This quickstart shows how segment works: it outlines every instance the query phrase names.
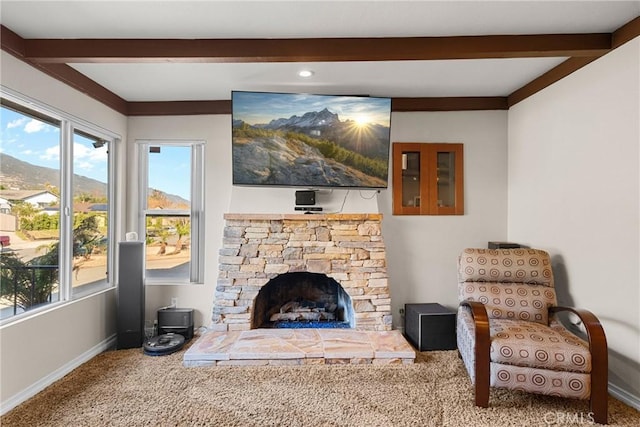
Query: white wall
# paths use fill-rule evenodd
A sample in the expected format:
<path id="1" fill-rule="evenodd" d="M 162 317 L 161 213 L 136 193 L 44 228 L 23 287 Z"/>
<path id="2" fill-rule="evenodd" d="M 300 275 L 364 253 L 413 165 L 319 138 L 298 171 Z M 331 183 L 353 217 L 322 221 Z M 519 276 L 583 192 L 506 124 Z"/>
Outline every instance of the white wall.
<path id="1" fill-rule="evenodd" d="M 348 194 L 342 212 L 379 212 L 383 214 L 383 235 L 386 246 L 394 322 L 396 328 L 404 326 L 399 311 L 406 303 L 437 302 L 454 309 L 457 305 L 456 283 L 456 263 L 458 254 L 466 247 L 486 247 L 489 240 L 506 240 L 507 202 L 507 113 L 503 111 L 482 111 L 478 112 L 436 112 L 392 113 L 391 140 L 395 142 L 460 142 L 464 144 L 465 216 L 393 216 L 392 211 L 392 184 L 390 179 L 389 188 L 378 192 L 353 190 Z M 232 191 L 232 212 L 293 212 L 294 189 L 262 189 L 234 187 Z M 339 211 L 346 192 L 337 190 L 332 194 L 319 194 L 317 203 L 330 212 Z"/>
<path id="2" fill-rule="evenodd" d="M 138 193 L 137 180 L 137 160 L 135 154 L 135 141 L 145 139 L 176 140 L 205 140 L 205 268 L 203 285 L 148 285 L 145 290 L 146 296 L 146 319 L 155 319 L 158 308 L 169 305 L 173 296 L 178 297 L 178 303 L 180 307 L 194 308 L 195 327 L 209 326 L 217 278 L 218 252 L 222 242 L 222 234 L 224 225 L 223 214 L 228 212 L 231 194 L 231 120 L 229 115 L 198 115 L 194 116 L 151 117 L 133 117 L 129 118 L 128 139 L 128 164 L 129 182 L 127 198 L 130 206 L 136 207 Z M 128 211 L 127 230 L 136 230 L 137 224 L 136 208 Z"/>
<path id="3" fill-rule="evenodd" d="M 114 343 L 115 327 L 115 292 L 110 289 L 99 294 L 40 313 L 21 321 L 0 328 L 0 340 L 2 344 L 0 353 L 1 391 L 1 404 L 3 413 L 40 391 L 78 366 L 106 349 Z"/>
<path id="4" fill-rule="evenodd" d="M 391 135 L 393 142 L 439 142 L 464 144 L 464 174 L 465 214 L 461 216 L 392 216 L 392 186 L 379 196 L 380 212 L 384 213 L 383 234 L 386 245 L 394 321 L 396 327 L 401 326 L 402 320 L 399 315 L 399 310 L 406 303 L 421 303 L 436 302 L 454 309 L 457 305 L 457 257 L 465 247 L 487 247 L 488 240 L 506 240 L 507 172 L 507 135 L 506 131 L 507 115 L 506 111 L 479 111 L 475 112 L 431 112 L 393 113 Z"/>
<path id="5" fill-rule="evenodd" d="M 237 213 L 304 213 L 295 210 L 295 188 L 248 187 L 234 186 L 232 192 L 230 212 Z M 378 213 L 378 200 L 378 190 L 368 190 L 316 189 L 316 205 L 323 208 L 322 213 Z"/>
<path id="6" fill-rule="evenodd" d="M 194 116 L 151 117 L 131 117 L 129 121 L 127 150 L 128 190 L 127 199 L 130 206 L 136 206 L 138 190 L 136 180 L 138 167 L 135 150 L 135 141 L 145 139 L 180 140 L 205 140 L 205 159 L 205 188 L 205 279 L 203 285 L 147 285 L 146 290 L 146 319 L 154 319 L 158 308 L 169 305 L 172 297 L 178 297 L 180 307 L 194 308 L 196 327 L 210 325 L 214 297 L 218 271 L 218 253 L 222 243 L 224 222 L 223 215 L 227 213 L 295 213 L 295 189 L 289 188 L 251 187 L 232 187 L 231 163 L 231 117 L 227 115 L 200 115 Z M 339 210 L 344 203 L 345 212 L 377 212 L 376 191 L 364 191 L 320 190 L 317 195 L 317 203 L 325 208 L 325 212 L 334 212 Z M 131 209 L 127 214 L 126 230 L 135 230 L 137 219 L 135 209 Z"/>
<path id="7" fill-rule="evenodd" d="M 606 331 L 609 346 L 610 382 L 636 396 L 640 396 L 640 212 L 639 161 L 640 129 L 640 40 L 636 39 L 513 107 L 509 113 L 509 178 L 508 239 L 551 251 L 560 303 L 589 309 L 599 317 Z"/>
<path id="8" fill-rule="evenodd" d="M 0 373 L 0 405 L 4 412 L 66 373 L 88 357 L 103 350 L 115 334 L 115 290 L 111 289 L 92 296 L 56 305 L 36 316 L 0 327 Z M 40 72 L 2 51 L 0 55 L 0 82 L 3 87 L 37 100 L 126 138 L 126 117 L 91 99 L 85 95 Z M 124 212 L 124 179 L 119 184 L 115 202 L 119 212 Z M 120 150 L 116 162 L 121 172 L 124 150 Z M 121 236 L 119 228 L 116 233 Z"/>
<path id="9" fill-rule="evenodd" d="M 393 113 L 391 139 L 398 142 L 461 142 L 465 144 L 465 215 L 444 217 L 426 216 L 396 217 L 391 214 L 392 189 L 382 190 L 378 193 L 368 190 L 321 190 L 317 196 L 317 204 L 323 207 L 325 212 L 380 212 L 384 214 L 383 235 L 386 242 L 395 326 L 402 326 L 398 311 L 405 303 L 438 302 L 453 307 L 457 306 L 456 289 L 456 257 L 467 246 L 486 246 L 488 240 L 504 240 L 506 236 L 506 111 L 485 112 L 427 113 Z M 209 326 L 217 276 L 218 252 L 222 242 L 223 213 L 294 213 L 295 189 L 260 187 L 232 187 L 231 182 L 231 146 L 230 117 L 226 115 L 215 116 L 165 117 L 142 117 L 129 119 L 129 172 L 136 167 L 132 144 L 137 139 L 198 139 L 206 141 L 206 260 L 204 285 L 151 285 L 146 288 L 147 302 L 147 318 L 152 319 L 158 307 L 168 305 L 172 296 L 178 296 L 180 305 L 196 309 L 196 326 Z M 130 190 L 129 205 L 135 206 L 135 190 Z M 132 178 L 130 189 L 136 188 Z"/>

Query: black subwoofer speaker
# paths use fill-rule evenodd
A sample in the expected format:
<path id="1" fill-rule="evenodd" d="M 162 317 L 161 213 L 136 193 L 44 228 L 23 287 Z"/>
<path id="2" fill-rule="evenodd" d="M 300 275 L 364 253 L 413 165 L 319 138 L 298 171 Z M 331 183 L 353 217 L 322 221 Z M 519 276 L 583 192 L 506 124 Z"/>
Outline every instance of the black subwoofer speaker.
<path id="1" fill-rule="evenodd" d="M 457 348 L 456 335 L 456 313 L 441 305 L 434 303 L 428 303 L 424 304 L 405 304 L 405 334 L 412 343 L 419 351 L 438 350 L 452 350 Z"/>

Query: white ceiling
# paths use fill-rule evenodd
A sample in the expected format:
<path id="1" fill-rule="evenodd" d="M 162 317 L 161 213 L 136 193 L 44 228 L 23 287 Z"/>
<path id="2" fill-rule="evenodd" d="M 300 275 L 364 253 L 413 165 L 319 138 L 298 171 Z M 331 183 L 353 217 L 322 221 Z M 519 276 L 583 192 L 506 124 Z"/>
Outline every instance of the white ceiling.
<path id="1" fill-rule="evenodd" d="M 0 22 L 23 38 L 268 38 L 377 37 L 581 33 L 611 32 L 640 15 L 640 1 L 326 1 L 299 0 L 293 1 L 86 1 L 60 1 L 0 0 Z M 109 64 L 81 63 L 69 65 L 128 101 L 217 100 L 230 99 L 231 90 L 250 90 L 407 97 L 483 96 L 506 96 L 567 58 L 516 58 L 512 59 L 307 63 L 113 63 Z M 301 68 L 311 68 L 316 74 L 306 81 L 295 74 Z"/>

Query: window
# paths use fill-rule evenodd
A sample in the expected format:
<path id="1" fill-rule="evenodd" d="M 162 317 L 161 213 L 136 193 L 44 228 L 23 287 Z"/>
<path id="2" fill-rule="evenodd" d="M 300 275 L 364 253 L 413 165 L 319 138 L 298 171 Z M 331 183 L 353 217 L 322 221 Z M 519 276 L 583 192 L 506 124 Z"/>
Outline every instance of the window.
<path id="1" fill-rule="evenodd" d="M 463 144 L 433 143 L 393 143 L 393 214 L 398 215 L 464 215 L 463 174 Z"/>
<path id="2" fill-rule="evenodd" d="M 0 187 L 0 201 L 6 207 L 0 215 L 0 234 L 10 236 L 10 245 L 1 252 L 0 320 L 5 323 L 52 304 L 67 301 L 112 286 L 108 276 L 112 249 L 108 243 L 112 239 L 111 178 L 113 173 L 110 160 L 116 137 L 90 124 L 3 89 L 0 101 L 0 123 L 2 130 L 0 157 L 2 180 Z"/>
<path id="3" fill-rule="evenodd" d="M 72 222 L 73 234 L 72 295 L 83 294 L 92 288 L 100 287 L 108 280 L 109 228 L 109 194 L 108 190 L 109 174 L 109 142 L 96 136 L 78 129 L 74 129 L 73 146 L 73 167 L 74 173 L 72 177 L 73 205 L 73 215 Z"/>
<path id="4" fill-rule="evenodd" d="M 204 205 L 204 141 L 138 141 L 138 150 L 140 162 L 139 235 L 144 236 L 146 243 L 146 283 L 201 283 L 203 279 L 203 259 Z"/>

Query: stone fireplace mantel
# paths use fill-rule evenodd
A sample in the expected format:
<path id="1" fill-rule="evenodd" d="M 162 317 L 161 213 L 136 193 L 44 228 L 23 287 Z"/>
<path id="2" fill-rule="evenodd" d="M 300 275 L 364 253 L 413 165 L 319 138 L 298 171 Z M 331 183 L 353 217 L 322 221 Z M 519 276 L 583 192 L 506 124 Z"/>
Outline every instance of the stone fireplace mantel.
<path id="1" fill-rule="evenodd" d="M 297 272 L 322 273 L 340 284 L 352 301 L 356 330 L 389 331 L 392 324 L 391 305 L 386 266 L 386 254 L 381 232 L 382 214 L 360 214 L 226 214 L 223 244 L 219 254 L 219 271 L 213 310 L 211 331 L 239 331 L 252 329 L 255 300 L 262 287 L 281 274 Z"/>
<path id="2" fill-rule="evenodd" d="M 283 220 L 300 220 L 305 221 L 310 220 L 328 220 L 345 221 L 349 220 L 360 221 L 371 220 L 381 222 L 383 215 L 378 213 L 313 213 L 309 214 L 289 213 L 260 213 L 256 214 L 246 213 L 228 213 L 223 215 L 225 220 L 237 220 L 260 221 Z"/>

